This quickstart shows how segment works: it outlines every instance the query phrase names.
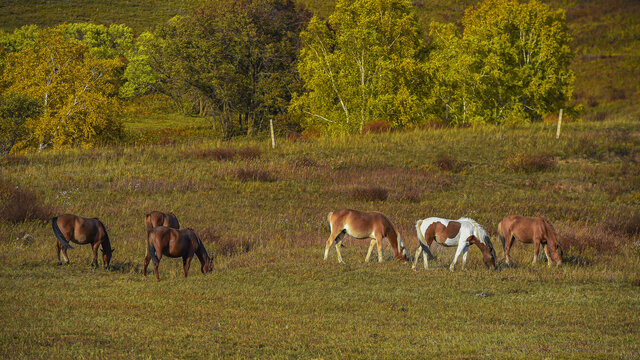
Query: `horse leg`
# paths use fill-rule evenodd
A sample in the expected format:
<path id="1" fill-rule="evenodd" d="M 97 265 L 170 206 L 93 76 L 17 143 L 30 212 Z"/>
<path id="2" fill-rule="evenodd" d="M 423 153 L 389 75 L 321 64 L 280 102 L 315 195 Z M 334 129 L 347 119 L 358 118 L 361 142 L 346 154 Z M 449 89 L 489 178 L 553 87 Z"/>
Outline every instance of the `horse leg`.
<path id="1" fill-rule="evenodd" d="M 547 258 L 548 263 L 548 267 L 551 267 L 552 263 L 549 255 L 548 244 L 543 244 L 543 248 L 546 256 Z"/>
<path id="2" fill-rule="evenodd" d="M 145 256 L 143 271 L 143 276 L 146 277 L 147 275 L 147 269 L 151 259 L 147 249 L 147 252 Z"/>
<path id="3" fill-rule="evenodd" d="M 412 265 L 412 269 L 416 270 L 417 263 L 422 252 L 422 250 L 421 246 L 418 246 L 414 257 L 414 261 Z"/>
<path id="4" fill-rule="evenodd" d="M 467 260 L 469 245 L 468 245 L 463 248 L 462 266 L 463 270 L 465 270 Z"/>
<path id="5" fill-rule="evenodd" d="M 192 259 L 193 255 L 190 256 L 184 257 L 183 257 L 184 275 L 185 279 L 186 278 L 190 267 L 190 263 Z"/>
<path id="6" fill-rule="evenodd" d="M 57 241 L 56 246 L 58 262 L 57 265 L 62 265 L 61 259 L 60 257 L 61 247 L 62 247 L 59 241 Z"/>
<path id="7" fill-rule="evenodd" d="M 510 249 L 514 242 L 514 237 L 509 234 L 507 238 L 505 233 L 506 240 L 505 247 L 504 252 L 505 250 L 505 260 L 507 265 L 511 264 L 510 263 Z"/>
<path id="8" fill-rule="evenodd" d="M 534 254 L 532 262 L 532 265 L 535 266 L 537 262 L 540 249 L 540 245 L 541 243 L 539 239 L 535 239 L 537 240 L 534 240 Z"/>
<path id="9" fill-rule="evenodd" d="M 342 235 L 342 230 L 338 232 L 332 231 L 326 243 L 324 256 L 323 260 L 327 261 L 326 260 L 328 256 L 329 250 L 331 246 L 334 242 L 338 243 L 338 236 Z M 339 250 L 337 249 L 338 254 L 339 254 Z"/>
<path id="10" fill-rule="evenodd" d="M 335 240 L 336 244 L 336 251 L 339 264 L 340 263 L 345 264 L 345 263 L 342 258 L 340 250 L 345 233 L 340 233 L 342 234 L 339 234 L 337 239 Z"/>
<path id="11" fill-rule="evenodd" d="M 459 257 L 463 251 L 466 245 L 467 246 L 464 241 L 463 241 L 461 239 L 458 245 L 454 259 L 449 268 L 450 271 L 454 271 L 455 264 L 456 264 Z"/>
<path id="12" fill-rule="evenodd" d="M 373 248 L 376 243 L 376 239 L 372 239 L 370 243 L 370 244 L 365 260 L 365 262 L 369 262 L 370 256 L 372 252 Z"/>
<path id="13" fill-rule="evenodd" d="M 97 257 L 97 255 L 100 244 L 99 242 L 94 243 L 92 248 L 93 252 L 93 259 L 91 265 L 93 269 L 94 265 L 97 270 L 99 267 Z"/>
<path id="14" fill-rule="evenodd" d="M 380 236 L 376 236 L 376 242 L 378 253 L 378 260 L 380 263 L 383 262 L 383 251 L 382 247 L 383 243 L 383 238 L 380 234 Z M 380 240 L 377 240 L 378 239 Z"/>

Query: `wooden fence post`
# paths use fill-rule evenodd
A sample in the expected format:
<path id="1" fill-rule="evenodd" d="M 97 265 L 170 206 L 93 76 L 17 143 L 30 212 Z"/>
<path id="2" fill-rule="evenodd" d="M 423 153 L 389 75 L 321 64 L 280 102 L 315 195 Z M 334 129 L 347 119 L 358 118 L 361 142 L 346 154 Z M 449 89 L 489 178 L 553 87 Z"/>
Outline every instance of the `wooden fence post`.
<path id="1" fill-rule="evenodd" d="M 562 119 L 563 109 L 560 109 L 559 114 L 557 127 L 556 138 L 557 139 L 559 138 L 561 131 L 561 127 Z"/>
<path id="2" fill-rule="evenodd" d="M 274 120 L 270 119 L 270 134 L 271 136 L 272 148 L 275 148 L 275 141 L 274 132 L 273 121 Z"/>

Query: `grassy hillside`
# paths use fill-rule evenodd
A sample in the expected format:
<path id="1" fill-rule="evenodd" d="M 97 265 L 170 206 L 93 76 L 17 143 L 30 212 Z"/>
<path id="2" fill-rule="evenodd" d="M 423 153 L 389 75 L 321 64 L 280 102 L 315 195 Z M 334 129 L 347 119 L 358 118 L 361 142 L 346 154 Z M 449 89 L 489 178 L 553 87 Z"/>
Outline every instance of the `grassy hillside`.
<path id="1" fill-rule="evenodd" d="M 227 143 L 191 135 L 160 145 L 45 152 L 5 158 L 0 171 L 0 195 L 13 199 L 9 208 L 0 211 L 0 357 L 55 358 L 157 358 L 162 357 L 233 358 L 480 358 L 634 358 L 639 352 L 640 227 L 640 125 L 635 119 L 567 124 L 559 141 L 554 139 L 554 126 L 542 124 L 521 128 L 445 129 L 327 139 L 291 143 L 280 139 L 275 151 L 256 139 Z M 493 235 L 499 219 L 510 213 L 546 216 L 561 234 L 566 264 L 560 267 L 530 266 L 533 247 L 517 243 L 513 253 L 516 265 L 493 272 L 482 267 L 478 249 L 470 249 L 468 270 L 447 271 L 455 250 L 433 246 L 439 257 L 432 270 L 412 272 L 408 264 L 393 262 L 391 249 L 385 251 L 385 263 L 363 263 L 369 241 L 348 240 L 342 253 L 348 265 L 339 265 L 333 248 L 327 263 L 321 260 L 328 231 L 326 213 L 342 207 L 384 211 L 398 227 L 410 252 L 416 251 L 415 220 L 429 216 L 474 217 Z M 202 275 L 196 260 L 187 279 L 182 278 L 180 260 L 162 258 L 159 284 L 141 275 L 144 252 L 144 213 L 154 209 L 176 212 L 183 226 L 195 228 L 214 257 L 214 274 Z M 90 270 L 90 248 L 81 245 L 70 251 L 71 266 L 57 266 L 50 223 L 37 220 L 10 222 L 6 217 L 24 210 L 44 219 L 65 211 L 103 219 L 114 245 L 113 271 Z"/>
<path id="2" fill-rule="evenodd" d="M 599 120 L 618 114 L 638 114 L 640 110 L 637 105 L 640 94 L 639 82 L 634 80 L 640 78 L 640 26 L 637 20 L 640 16 L 640 3 L 634 0 L 586 1 L 551 0 L 545 2 L 555 7 L 566 9 L 569 28 L 574 38 L 573 48 L 576 54 L 572 67 L 576 74 L 575 101 L 586 106 L 585 118 Z M 0 6 L 0 29 L 7 31 L 26 24 L 37 24 L 41 26 L 50 26 L 65 22 L 88 21 L 107 24 L 124 23 L 135 29 L 137 33 L 152 28 L 173 16 L 187 14 L 190 8 L 202 2 L 194 0 L 176 0 L 132 1 L 127 0 L 103 1 L 67 1 L 57 0 L 51 1 L 34 0 L 30 1 L 4 1 Z M 431 21 L 459 23 L 465 9 L 478 1 L 469 0 L 452 2 L 444 0 L 413 0 L 420 22 L 426 28 Z M 299 0 L 315 13 L 327 17 L 333 9 L 335 1 L 314 0 Z"/>

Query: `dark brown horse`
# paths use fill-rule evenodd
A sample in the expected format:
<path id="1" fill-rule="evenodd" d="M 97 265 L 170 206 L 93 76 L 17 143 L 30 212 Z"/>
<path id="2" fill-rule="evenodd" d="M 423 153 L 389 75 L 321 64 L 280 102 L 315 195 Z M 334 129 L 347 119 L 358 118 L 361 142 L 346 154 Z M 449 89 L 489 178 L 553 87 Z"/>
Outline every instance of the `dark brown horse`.
<path id="1" fill-rule="evenodd" d="M 98 267 L 97 252 L 100 245 L 102 245 L 103 261 L 104 267 L 108 268 L 114 250 L 111 246 L 109 238 L 104 224 L 98 218 L 85 218 L 70 214 L 66 214 L 52 218 L 52 225 L 53 231 L 58 241 L 56 245 L 57 249 L 58 264 L 61 264 L 60 257 L 61 249 L 65 261 L 68 265 L 69 261 L 66 251 L 73 248 L 68 242 L 73 242 L 80 245 L 87 244 L 91 244 L 93 251 L 93 260 L 91 264 L 92 267 Z"/>
<path id="2" fill-rule="evenodd" d="M 154 272 L 156 281 L 160 280 L 158 270 L 160 260 L 163 255 L 173 258 L 182 257 L 184 269 L 184 276 L 187 277 L 191 260 L 195 254 L 198 258 L 201 264 L 201 269 L 202 273 L 212 272 L 212 262 L 202 242 L 192 229 L 177 230 L 164 226 L 159 226 L 154 228 L 148 233 L 147 246 L 147 253 L 145 257 L 143 275 L 146 276 L 149 262 L 153 259 L 154 265 Z"/>
<path id="3" fill-rule="evenodd" d="M 533 243 L 535 247 L 532 264 L 536 265 L 541 243 L 543 247 L 548 260 L 548 265 L 551 266 L 552 260 L 557 265 L 561 265 L 563 261 L 562 258 L 563 254 L 556 231 L 553 227 L 546 219 L 539 217 L 526 217 L 514 215 L 509 215 L 502 220 L 498 226 L 498 233 L 505 252 L 506 263 L 510 264 L 510 257 L 509 255 L 511 247 L 516 239 L 524 243 Z"/>
<path id="4" fill-rule="evenodd" d="M 145 216 L 145 225 L 148 233 L 154 228 L 161 225 L 176 229 L 180 229 L 180 225 L 176 216 L 176 215 L 170 212 L 166 214 L 159 211 L 152 211 Z"/>

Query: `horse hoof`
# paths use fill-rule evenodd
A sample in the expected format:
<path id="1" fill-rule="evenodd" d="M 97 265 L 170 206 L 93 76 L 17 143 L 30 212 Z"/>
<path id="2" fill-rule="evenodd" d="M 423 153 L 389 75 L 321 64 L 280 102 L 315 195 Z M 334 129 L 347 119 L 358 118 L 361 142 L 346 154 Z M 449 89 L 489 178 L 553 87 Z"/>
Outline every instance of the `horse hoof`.
<path id="1" fill-rule="evenodd" d="M 62 265 L 62 262 L 58 261 L 60 262 L 57 262 L 57 265 L 60 266 Z"/>

